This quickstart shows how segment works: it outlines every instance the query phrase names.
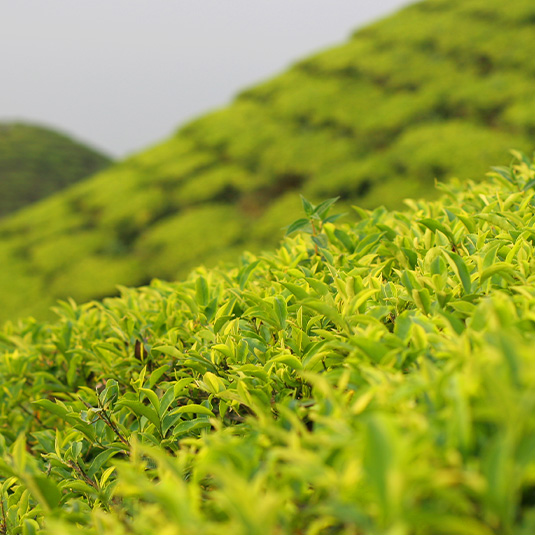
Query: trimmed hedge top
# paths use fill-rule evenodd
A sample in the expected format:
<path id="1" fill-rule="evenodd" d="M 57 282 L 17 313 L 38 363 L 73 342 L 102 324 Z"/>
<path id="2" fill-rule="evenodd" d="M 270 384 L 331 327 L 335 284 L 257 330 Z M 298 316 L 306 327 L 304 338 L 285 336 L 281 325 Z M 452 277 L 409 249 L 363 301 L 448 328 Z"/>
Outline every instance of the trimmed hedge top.
<path id="1" fill-rule="evenodd" d="M 442 187 L 447 194 L 437 202 L 410 202 L 407 212 L 356 209 L 361 220 L 351 225 L 329 222 L 325 210 L 303 203 L 312 235 L 300 221 L 301 233 L 270 254 L 244 256 L 239 266 L 228 270 L 198 270 L 185 282 L 172 284 L 156 281 L 149 287 L 123 291 L 123 297 L 80 305 L 62 303 L 56 322 L 7 324 L 0 335 L 0 424 L 1 522 L 6 533 L 77 535 L 176 534 L 408 534 L 527 535 L 535 531 L 535 259 L 535 165 L 523 157 L 512 168 L 498 168 L 487 183 Z"/>
<path id="2" fill-rule="evenodd" d="M 172 138 L 47 201 L 0 223 L 0 274 L 0 321 L 28 314 L 43 316 L 56 299 L 70 296 L 82 301 L 115 294 L 117 284 L 139 286 L 156 277 L 174 280 L 201 263 L 212 265 L 220 260 L 233 258 L 245 249 L 256 251 L 279 242 L 282 227 L 290 222 L 300 203 L 296 191 L 315 201 L 339 195 L 346 205 L 399 207 L 404 197 L 434 197 L 433 179 L 458 175 L 462 179 L 483 176 L 489 162 L 501 162 L 511 147 L 531 152 L 535 133 L 535 101 L 533 91 L 535 44 L 535 3 L 531 0 L 428 0 L 409 7 L 356 33 L 347 43 L 307 59 L 272 80 L 243 92 L 231 106 L 186 125 Z"/>

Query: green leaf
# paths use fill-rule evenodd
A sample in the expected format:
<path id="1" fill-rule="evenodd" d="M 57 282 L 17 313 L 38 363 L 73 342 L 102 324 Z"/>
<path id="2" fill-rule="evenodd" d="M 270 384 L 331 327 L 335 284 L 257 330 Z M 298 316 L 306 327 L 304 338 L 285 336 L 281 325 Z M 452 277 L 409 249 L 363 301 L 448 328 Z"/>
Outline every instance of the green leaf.
<path id="1" fill-rule="evenodd" d="M 313 242 L 321 249 L 327 249 L 328 247 L 328 239 L 326 235 L 324 234 L 319 234 L 319 235 L 311 237 Z M 326 252 L 322 252 L 322 254 L 329 254 L 328 251 L 324 251 Z"/>
<path id="2" fill-rule="evenodd" d="M 502 167 L 494 166 L 490 169 L 494 172 L 504 178 L 510 183 L 514 183 L 514 181 L 512 177 L 510 169 L 506 167 L 500 166 Z"/>
<path id="3" fill-rule="evenodd" d="M 148 383 L 149 387 L 149 388 L 153 388 L 154 386 L 169 369 L 171 367 L 170 366 L 166 364 L 161 366 L 156 369 L 150 374 Z"/>
<path id="4" fill-rule="evenodd" d="M 38 523 L 33 519 L 29 518 L 25 518 L 23 522 L 22 529 L 22 535 L 37 535 L 38 533 L 42 533 L 42 532 Z"/>
<path id="5" fill-rule="evenodd" d="M 173 397 L 176 398 L 181 395 L 194 380 L 193 378 L 189 377 L 185 377 L 176 382 L 173 386 Z"/>
<path id="6" fill-rule="evenodd" d="M 196 418 L 196 419 L 184 421 L 177 425 L 173 430 L 172 435 L 175 437 L 177 437 L 190 433 L 199 429 L 211 427 L 211 424 L 207 419 L 203 418 L 202 419 Z"/>
<path id="7" fill-rule="evenodd" d="M 434 219 L 426 218 L 418 220 L 418 223 L 428 228 L 434 232 L 440 231 L 449 239 L 451 243 L 454 243 L 455 241 L 454 237 L 451 231 L 445 227 L 442 223 Z"/>
<path id="8" fill-rule="evenodd" d="M 512 225 L 510 221 L 514 221 L 510 212 L 507 219 L 504 217 L 495 213 L 480 213 L 478 214 L 474 214 L 474 218 L 480 219 L 485 221 L 492 225 L 497 227 L 508 231 L 515 230 L 515 226 Z"/>
<path id="9" fill-rule="evenodd" d="M 28 486 L 33 488 L 30 488 L 36 499 L 42 503 L 44 502 L 48 508 L 53 509 L 57 508 L 61 502 L 62 494 L 56 482 L 44 475 L 30 476 L 31 482 L 28 482 Z"/>
<path id="10" fill-rule="evenodd" d="M 286 236 L 287 236 L 306 227 L 310 225 L 310 221 L 307 219 L 302 218 L 295 221 L 288 226 L 286 232 Z"/>
<path id="11" fill-rule="evenodd" d="M 491 266 L 495 263 L 495 259 L 497 255 L 498 250 L 504 243 L 500 241 L 493 244 L 490 248 L 486 253 L 483 259 L 483 267 L 484 269 Z"/>
<path id="12" fill-rule="evenodd" d="M 508 263 L 504 262 L 497 262 L 492 265 L 481 272 L 480 279 L 480 285 L 486 280 L 497 274 L 499 274 L 507 278 L 508 280 L 513 281 L 514 277 L 517 271 L 514 266 Z"/>
<path id="13" fill-rule="evenodd" d="M 214 349 L 218 351 L 223 354 L 226 358 L 231 359 L 235 358 L 234 357 L 234 351 L 226 344 L 218 343 L 220 344 L 215 344 L 211 346 L 213 350 Z"/>
<path id="14" fill-rule="evenodd" d="M 178 422 L 181 420 L 181 416 L 179 414 L 175 415 L 169 413 L 162 417 L 162 434 L 164 437 L 167 436 L 168 431 Z"/>
<path id="15" fill-rule="evenodd" d="M 28 454 L 26 452 L 26 440 L 25 436 L 21 434 L 17 438 L 14 443 L 12 451 L 13 463 L 15 470 L 19 472 L 24 472 L 26 465 L 26 459 Z"/>
<path id="16" fill-rule="evenodd" d="M 264 367 L 268 372 L 270 365 L 278 363 L 282 363 L 295 370 L 302 370 L 303 366 L 300 360 L 293 355 L 289 354 L 281 354 L 283 355 L 278 355 L 272 358 L 267 361 Z"/>
<path id="17" fill-rule="evenodd" d="M 371 361 L 376 363 L 380 363 L 388 351 L 388 349 L 381 342 L 375 341 L 361 337 L 352 337 L 350 342 L 359 348 L 369 357 Z"/>
<path id="18" fill-rule="evenodd" d="M 69 411 L 63 406 L 46 399 L 36 400 L 32 404 L 42 408 L 64 420 L 69 413 Z"/>
<path id="19" fill-rule="evenodd" d="M 286 288 L 296 297 L 300 300 L 306 299 L 310 297 L 310 294 L 302 287 L 297 285 L 297 284 L 286 282 L 281 282 L 282 285 Z"/>
<path id="20" fill-rule="evenodd" d="M 329 294 L 331 290 L 331 286 L 322 281 L 319 280 L 312 277 L 307 277 L 305 279 L 318 295 L 325 296 Z"/>
<path id="21" fill-rule="evenodd" d="M 347 250 L 348 252 L 353 253 L 355 249 L 355 246 L 349 235 L 344 231 L 340 229 L 336 228 L 334 231 L 334 235 Z"/>
<path id="22" fill-rule="evenodd" d="M 279 323 L 279 329 L 283 329 L 286 327 L 287 311 L 287 307 L 286 300 L 281 296 L 276 296 L 274 299 L 274 311 Z"/>
<path id="23" fill-rule="evenodd" d="M 398 236 L 398 232 L 397 232 L 391 227 L 385 224 L 380 223 L 376 223 L 376 227 L 383 232 L 386 236 L 388 240 L 392 241 Z"/>
<path id="24" fill-rule="evenodd" d="M 401 247 L 401 249 L 404 254 L 407 258 L 409 262 L 409 265 L 411 269 L 415 269 L 418 260 L 418 256 L 415 251 L 412 250 L 404 247 Z"/>
<path id="25" fill-rule="evenodd" d="M 150 401 L 154 408 L 159 415 L 160 412 L 160 401 L 157 395 L 153 390 L 145 388 L 140 388 L 139 391 L 145 394 Z"/>
<path id="26" fill-rule="evenodd" d="M 304 195 L 300 195 L 300 196 L 302 203 L 303 209 L 307 217 L 309 218 L 313 215 L 315 207 L 309 201 L 302 196 Z"/>
<path id="27" fill-rule="evenodd" d="M 460 515 L 439 514 L 429 522 L 429 528 L 438 535 L 448 535 L 452 534 L 459 535 L 494 535 L 497 533 L 479 520 L 470 516 Z"/>
<path id="28" fill-rule="evenodd" d="M 121 448 L 116 448 L 110 447 L 100 453 L 95 457 L 91 463 L 87 472 L 88 477 L 94 478 L 99 471 L 107 462 L 110 459 L 114 456 L 120 453 L 125 453 Z"/>
<path id="29" fill-rule="evenodd" d="M 176 347 L 167 345 L 163 345 L 159 346 L 153 346 L 152 351 L 163 353 L 169 356 L 171 356 L 178 359 L 183 358 L 183 353 L 179 351 Z"/>
<path id="30" fill-rule="evenodd" d="M 383 515 L 387 516 L 392 505 L 391 500 L 391 496 L 392 492 L 391 487 L 392 471 L 394 467 L 394 447 L 395 441 L 390 427 L 382 416 L 373 416 L 368 420 L 368 424 L 366 430 L 366 444 L 365 467 L 369 477 L 369 480 L 375 489 Z"/>
<path id="31" fill-rule="evenodd" d="M 77 380 L 78 368 L 83 359 L 82 354 L 78 354 L 72 356 L 69 363 L 69 367 L 67 373 L 67 382 L 69 386 L 73 386 Z"/>
<path id="32" fill-rule="evenodd" d="M 425 314 L 429 314 L 431 311 L 431 298 L 429 292 L 427 288 L 424 288 L 419 290 L 415 289 L 412 292 L 412 296 L 414 300 L 417 305 Z"/>
<path id="33" fill-rule="evenodd" d="M 99 481 L 99 488 L 103 488 L 106 483 L 109 479 L 111 475 L 115 470 L 116 472 L 116 468 L 115 466 L 111 466 L 104 471 Z"/>
<path id="34" fill-rule="evenodd" d="M 471 217 L 460 214 L 456 214 L 459 219 L 464 225 L 470 233 L 475 233 L 476 231 L 476 225 Z"/>
<path id="35" fill-rule="evenodd" d="M 196 280 L 195 286 L 196 286 L 196 302 L 202 306 L 206 306 L 209 301 L 209 289 L 208 284 L 204 276 L 199 276 Z"/>
<path id="36" fill-rule="evenodd" d="M 330 216 L 323 219 L 323 223 L 333 223 L 339 219 L 347 215 L 347 213 L 340 213 L 338 214 L 334 214 Z"/>
<path id="37" fill-rule="evenodd" d="M 419 290 L 423 288 L 412 271 L 407 271 L 407 270 L 402 273 L 401 277 L 401 281 L 410 293 L 415 289 Z"/>
<path id="38" fill-rule="evenodd" d="M 241 268 L 237 278 L 241 290 L 243 290 L 246 285 L 249 278 L 253 272 L 258 266 L 261 260 L 256 260 Z"/>
<path id="39" fill-rule="evenodd" d="M 365 289 L 359 292 L 354 298 L 354 302 L 352 302 L 352 306 L 353 306 L 355 310 L 360 310 L 360 308 L 365 302 L 369 301 L 371 297 L 375 296 L 380 290 L 373 288 L 368 288 L 370 289 Z"/>
<path id="40" fill-rule="evenodd" d="M 450 301 L 449 304 L 455 311 L 459 312 L 463 315 L 468 317 L 472 315 L 475 309 L 475 305 L 466 301 L 458 300 L 460 301 Z"/>
<path id="41" fill-rule="evenodd" d="M 528 168 L 533 169 L 533 162 L 529 158 L 524 152 L 513 149 L 509 151 L 517 160 L 523 162 Z"/>
<path id="42" fill-rule="evenodd" d="M 444 310 L 438 309 L 437 313 L 447 319 L 454 331 L 457 335 L 461 335 L 465 330 L 465 326 L 464 322 L 460 320 L 457 316 Z"/>
<path id="43" fill-rule="evenodd" d="M 334 203 L 338 201 L 340 197 L 335 197 L 322 202 L 313 209 L 313 215 L 317 215 L 320 220 L 324 220 L 328 212 Z"/>
<path id="44" fill-rule="evenodd" d="M 192 403 L 192 404 L 185 405 L 177 408 L 170 412 L 171 415 L 182 414 L 196 413 L 197 414 L 207 415 L 213 417 L 215 416 L 213 412 L 208 408 L 201 405 Z"/>
<path id="45" fill-rule="evenodd" d="M 168 385 L 166 391 L 160 400 L 160 408 L 159 415 L 161 419 L 167 411 L 169 407 L 177 397 L 175 393 L 175 387 L 177 383 Z"/>
<path id="46" fill-rule="evenodd" d="M 471 293 L 471 278 L 466 265 L 463 259 L 457 254 L 451 251 L 445 250 L 446 258 L 459 278 L 462 284 L 465 293 Z"/>
<path id="47" fill-rule="evenodd" d="M 159 416 L 157 412 L 152 408 L 147 406 L 140 402 L 126 399 L 121 399 L 117 401 L 117 406 L 123 406 L 131 410 L 135 415 L 144 417 L 148 420 L 158 428 L 159 428 L 160 422 Z"/>
<path id="48" fill-rule="evenodd" d="M 225 386 L 221 378 L 210 372 L 206 372 L 203 377 L 203 381 L 208 388 L 211 393 L 217 394 L 225 390 Z"/>
<path id="49" fill-rule="evenodd" d="M 343 318 L 335 307 L 329 305 L 322 301 L 310 298 L 303 301 L 303 306 L 318 312 L 330 320 L 338 326 L 347 329 L 347 325 L 345 319 Z"/>
<path id="50" fill-rule="evenodd" d="M 84 494 L 94 495 L 97 493 L 97 489 L 85 482 L 86 481 L 70 479 L 63 482 L 61 486 L 65 489 L 74 490 Z"/>

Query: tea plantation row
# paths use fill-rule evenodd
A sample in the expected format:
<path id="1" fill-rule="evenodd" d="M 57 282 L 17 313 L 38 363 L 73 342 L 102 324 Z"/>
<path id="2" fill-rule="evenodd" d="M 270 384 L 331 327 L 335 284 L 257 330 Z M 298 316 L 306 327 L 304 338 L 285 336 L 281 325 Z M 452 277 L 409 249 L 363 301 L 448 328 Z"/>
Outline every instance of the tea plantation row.
<path id="1" fill-rule="evenodd" d="M 499 168 L 489 182 L 443 187 L 446 196 L 436 202 L 410 202 L 407 212 L 356 209 L 360 222 L 348 226 L 328 219 L 329 202 L 316 207 L 304 201 L 305 217 L 292 227 L 302 231 L 286 239 L 277 251 L 256 256 L 246 253 L 237 268 L 197 270 L 184 283 L 153 282 L 150 287 L 123 290 L 121 297 L 82 305 L 62 303 L 57 321 L 8 323 L 0 334 L 0 533 L 75 535 L 363 534 L 370 535 L 532 535 L 535 525 L 535 165 L 524 157 L 511 168 Z"/>
<path id="2" fill-rule="evenodd" d="M 533 0 L 426 0 L 356 33 L 347 43 L 306 59 L 272 80 L 244 92 L 229 106 L 184 126 L 176 135 L 47 201 L 0 222 L 0 294 L 2 298 L 0 321 L 28 314 L 43 316 L 56 299 L 72 296 L 81 301 L 115 294 L 117 283 L 130 286 L 146 284 L 154 277 L 174 280 L 202 262 L 209 266 L 247 250 L 258 251 L 279 241 L 282 230 L 299 207 L 298 191 L 314 201 L 340 195 L 347 206 L 355 202 L 366 208 L 379 206 L 398 207 L 404 197 L 434 197 L 433 180 L 457 175 L 462 179 L 483 176 L 489 162 L 506 162 L 508 149 L 532 150 L 535 122 L 533 91 L 535 44 L 535 5 Z"/>
<path id="3" fill-rule="evenodd" d="M 8 214 L 71 185 L 110 166 L 111 162 L 110 158 L 71 139 L 64 135 L 44 127 L 21 123 L 10 123 L 0 122 L 0 217 L 4 217 Z"/>

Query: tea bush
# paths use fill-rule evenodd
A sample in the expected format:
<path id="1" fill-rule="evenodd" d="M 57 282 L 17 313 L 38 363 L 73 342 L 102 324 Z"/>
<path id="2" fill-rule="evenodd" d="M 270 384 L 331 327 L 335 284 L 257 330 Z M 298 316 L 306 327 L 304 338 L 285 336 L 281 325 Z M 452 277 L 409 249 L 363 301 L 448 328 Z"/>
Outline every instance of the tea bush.
<path id="1" fill-rule="evenodd" d="M 228 106 L 185 125 L 172 137 L 51 198 L 0 223 L 0 242 L 7 253 L 0 264 L 1 322 L 30 312 L 42 320 L 56 299 L 70 296 L 84 300 L 112 293 L 115 284 L 141 285 L 155 277 L 185 276 L 193 265 L 216 265 L 212 244 L 183 247 L 182 221 L 197 227 L 211 225 L 204 215 L 226 213 L 224 235 L 219 236 L 217 251 L 243 249 L 257 251 L 277 245 L 283 225 L 290 224 L 293 210 L 284 211 L 300 193 L 315 202 L 338 195 L 347 206 L 400 208 L 404 197 L 436 198 L 433 180 L 456 176 L 463 180 L 484 175 L 488 161 L 508 163 L 506 153 L 512 147 L 531 152 L 535 133 L 533 87 L 535 44 L 533 0 L 424 0 L 355 33 L 346 43 L 303 60 L 279 76 L 244 91 Z M 78 277 L 85 262 L 90 266 L 106 262 L 118 278 Z M 84 252 L 75 243 L 86 238 L 90 230 L 102 243 Z M 162 228 L 169 229 L 158 254 L 147 254 Z M 71 252 L 59 271 L 48 269 L 58 262 L 43 259 L 43 251 L 55 258 L 63 258 L 68 248 Z M 21 274 L 24 284 L 11 283 L 13 271 Z M 221 218 L 210 222 L 217 229 Z"/>
<path id="2" fill-rule="evenodd" d="M 107 167 L 112 163 L 110 158 L 71 139 L 69 137 L 44 127 L 20 123 L 9 123 L 1 122 L 0 130 L 0 218 L 66 187 Z"/>
<path id="3" fill-rule="evenodd" d="M 521 155 L 511 168 L 497 168 L 487 182 L 440 186 L 446 192 L 438 202 L 409 201 L 406 212 L 354 208 L 360 221 L 346 225 L 327 215 L 334 199 L 316 206 L 303 199 L 304 216 L 287 228 L 290 235 L 274 253 L 244 254 L 238 266 L 225 269 L 197 269 L 184 283 L 155 282 L 141 289 L 122 289 L 122 297 L 79 305 L 66 301 L 56 307 L 57 320 L 45 323 L 30 319 L 6 324 L 0 334 L 0 533 L 73 535 L 180 534 L 410 534 L 529 535 L 535 530 L 535 288 L 535 164 Z"/>

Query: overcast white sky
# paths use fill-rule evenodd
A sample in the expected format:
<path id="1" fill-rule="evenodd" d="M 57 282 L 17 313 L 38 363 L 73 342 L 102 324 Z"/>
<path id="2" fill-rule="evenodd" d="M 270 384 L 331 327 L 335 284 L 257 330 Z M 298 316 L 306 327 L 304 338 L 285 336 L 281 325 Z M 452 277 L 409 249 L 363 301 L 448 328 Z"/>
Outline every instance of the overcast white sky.
<path id="1" fill-rule="evenodd" d="M 187 120 L 228 103 L 239 90 L 279 73 L 295 61 L 323 48 L 343 42 L 353 30 L 408 4 L 411 0 L 0 0 L 0 120 L 23 120 L 53 126 L 114 156 L 123 156 L 152 144 L 167 136 Z"/>

